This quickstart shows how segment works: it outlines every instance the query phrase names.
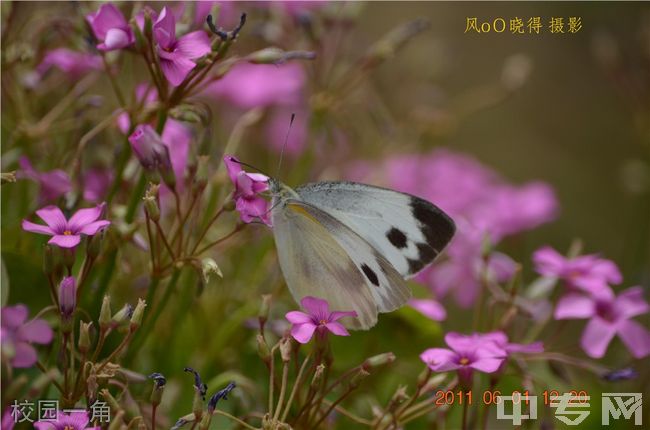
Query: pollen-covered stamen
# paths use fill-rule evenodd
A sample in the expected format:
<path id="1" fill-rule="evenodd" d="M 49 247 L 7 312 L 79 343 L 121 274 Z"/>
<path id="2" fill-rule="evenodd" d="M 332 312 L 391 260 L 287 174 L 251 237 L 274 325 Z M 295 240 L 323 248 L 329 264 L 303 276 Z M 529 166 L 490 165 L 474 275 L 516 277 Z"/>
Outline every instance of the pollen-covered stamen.
<path id="1" fill-rule="evenodd" d="M 463 357 L 459 360 L 459 364 L 464 365 L 464 366 L 469 364 L 470 362 L 470 361 L 467 357 Z"/>
<path id="2" fill-rule="evenodd" d="M 73 234 L 71 231 L 72 230 L 65 230 L 63 233 L 63 235 L 69 236 Z"/>
<path id="3" fill-rule="evenodd" d="M 320 323 L 318 324 L 323 326 L 327 324 L 328 323 L 327 320 L 322 319 L 318 322 Z"/>

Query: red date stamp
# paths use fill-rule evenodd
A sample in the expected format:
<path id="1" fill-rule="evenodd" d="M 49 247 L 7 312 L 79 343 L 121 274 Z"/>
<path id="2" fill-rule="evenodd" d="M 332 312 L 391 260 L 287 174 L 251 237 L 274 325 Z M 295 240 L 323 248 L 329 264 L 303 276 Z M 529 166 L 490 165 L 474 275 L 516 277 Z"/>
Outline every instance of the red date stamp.
<path id="1" fill-rule="evenodd" d="M 528 404 L 531 397 L 537 394 L 531 393 L 527 390 L 521 391 L 503 392 L 499 390 L 487 390 L 482 392 L 480 400 L 484 405 L 498 404 L 502 401 L 501 397 L 505 396 L 512 397 L 512 402 L 516 404 L 521 403 Z M 439 390 L 435 392 L 435 405 L 440 406 L 457 404 L 461 405 L 466 403 L 472 405 L 475 400 L 472 390 L 460 390 L 456 391 L 448 390 Z M 590 398 L 588 394 L 585 390 L 572 390 L 568 392 L 571 395 L 569 403 L 574 404 L 587 404 Z M 541 393 L 545 405 L 550 405 L 560 399 L 564 393 L 557 390 L 545 390 Z"/>

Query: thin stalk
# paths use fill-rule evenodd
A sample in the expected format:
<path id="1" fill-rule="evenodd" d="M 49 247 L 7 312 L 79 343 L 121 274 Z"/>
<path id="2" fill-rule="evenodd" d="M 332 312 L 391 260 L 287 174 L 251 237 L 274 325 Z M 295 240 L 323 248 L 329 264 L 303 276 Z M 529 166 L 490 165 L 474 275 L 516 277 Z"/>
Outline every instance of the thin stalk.
<path id="1" fill-rule="evenodd" d="M 260 430 L 257 428 L 252 426 L 240 419 L 224 411 L 218 410 L 214 410 L 214 414 L 223 416 L 228 418 L 236 422 L 247 429 L 252 430 Z"/>
<path id="2" fill-rule="evenodd" d="M 336 400 L 332 403 L 326 411 L 316 423 L 311 427 L 313 428 L 318 428 L 319 425 L 327 418 L 334 408 L 348 396 L 354 389 L 354 387 L 348 387 L 344 393 Z"/>
<path id="3" fill-rule="evenodd" d="M 199 255 L 206 251 L 212 247 L 226 240 L 231 237 L 242 229 L 246 224 L 242 223 L 239 223 L 230 233 L 225 236 L 210 243 L 202 248 L 198 251 L 197 251 L 195 255 Z"/>
<path id="4" fill-rule="evenodd" d="M 306 357 L 301 366 L 299 370 L 291 392 L 283 413 L 281 417 L 281 421 L 284 422 L 289 412 L 295 396 L 300 387 L 302 381 L 302 377 L 305 369 L 311 357 L 311 354 Z"/>
<path id="5" fill-rule="evenodd" d="M 273 416 L 273 421 L 277 421 L 280 415 L 283 405 L 287 384 L 289 365 L 288 367 L 288 362 L 284 361 L 283 362 L 282 381 L 277 406 L 275 410 L 275 414 Z"/>
<path id="6" fill-rule="evenodd" d="M 48 372 L 44 365 L 39 361 L 37 361 L 36 364 L 39 369 L 45 374 L 49 373 Z M 56 380 L 52 379 L 52 382 L 62 394 L 66 392 L 64 390 L 63 388 Z"/>

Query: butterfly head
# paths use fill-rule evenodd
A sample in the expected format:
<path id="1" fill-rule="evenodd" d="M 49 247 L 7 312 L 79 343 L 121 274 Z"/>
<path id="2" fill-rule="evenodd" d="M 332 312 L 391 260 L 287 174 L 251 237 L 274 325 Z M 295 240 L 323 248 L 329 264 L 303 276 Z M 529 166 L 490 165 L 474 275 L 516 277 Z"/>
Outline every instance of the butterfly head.
<path id="1" fill-rule="evenodd" d="M 268 183 L 270 192 L 272 193 L 273 197 L 278 199 L 283 200 L 290 198 L 299 198 L 298 194 L 291 188 L 275 178 L 269 177 Z"/>

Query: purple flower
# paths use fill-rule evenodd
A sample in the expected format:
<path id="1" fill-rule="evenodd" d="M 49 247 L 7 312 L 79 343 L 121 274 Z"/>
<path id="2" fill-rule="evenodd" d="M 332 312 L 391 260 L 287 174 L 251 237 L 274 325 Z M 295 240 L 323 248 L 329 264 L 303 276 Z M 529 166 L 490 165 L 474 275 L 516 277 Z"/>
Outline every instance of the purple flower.
<path id="1" fill-rule="evenodd" d="M 240 63 L 235 66 L 221 79 L 210 86 L 209 93 L 218 98 L 224 98 L 233 104 L 244 109 L 249 109 L 255 107 L 267 107 L 273 105 L 279 105 L 298 106 L 303 100 L 303 90 L 306 79 L 304 69 L 298 63 L 288 63 L 280 65 L 275 65 Z"/>
<path id="2" fill-rule="evenodd" d="M 96 13 L 87 15 L 86 19 L 99 43 L 97 47 L 99 50 L 108 51 L 125 48 L 133 44 L 135 40 L 135 37 L 132 30 L 121 11 L 111 3 L 101 4 L 99 9 Z"/>
<path id="3" fill-rule="evenodd" d="M 568 258 L 560 254 L 549 246 L 538 249 L 533 255 L 533 260 L 536 272 L 545 277 L 562 279 L 570 287 L 593 294 L 610 295 L 611 291 L 609 285 L 622 283 L 622 275 L 614 262 L 600 257 L 594 254 Z"/>
<path id="4" fill-rule="evenodd" d="M 27 231 L 54 236 L 47 242 L 63 248 L 75 248 L 80 242 L 81 238 L 81 234 L 92 236 L 102 229 L 109 225 L 111 221 L 103 220 L 98 220 L 104 210 L 105 202 L 93 208 L 86 208 L 78 210 L 68 221 L 60 209 L 55 206 L 47 206 L 35 212 L 47 225 L 36 224 L 26 220 L 22 220 L 22 228 Z"/>
<path id="5" fill-rule="evenodd" d="M 39 184 L 40 188 L 40 194 L 39 199 L 42 203 L 47 202 L 51 202 L 55 200 L 72 189 L 72 185 L 69 176 L 62 170 L 58 169 L 46 172 L 37 172 L 33 167 L 31 163 L 27 157 L 21 157 L 19 162 L 21 169 L 18 173 L 19 177 L 33 180 Z"/>
<path id="6" fill-rule="evenodd" d="M 66 48 L 58 48 L 47 52 L 43 59 L 36 69 L 38 76 L 43 76 L 50 68 L 55 67 L 67 74 L 71 78 L 77 78 L 92 70 L 101 70 L 103 67 L 102 61 L 99 56 L 81 52 L 74 51 Z"/>
<path id="7" fill-rule="evenodd" d="M 224 161 L 230 178 L 235 187 L 233 197 L 236 203 L 236 208 L 240 215 L 241 220 L 247 224 L 258 218 L 267 225 L 271 226 L 268 207 L 269 202 L 258 195 L 269 189 L 268 182 L 269 178 L 263 174 L 255 173 L 249 173 L 242 170 L 240 162 L 234 156 L 226 155 Z"/>
<path id="8" fill-rule="evenodd" d="M 157 51 L 163 73 L 172 86 L 177 86 L 181 84 L 188 74 L 196 65 L 193 60 L 201 57 L 209 53 L 211 49 L 209 39 L 205 31 L 201 30 L 189 33 L 177 39 L 175 17 L 167 7 L 164 7 L 153 26 L 154 39 L 157 45 Z"/>
<path id="9" fill-rule="evenodd" d="M 36 352 L 31 343 L 46 344 L 50 343 L 53 337 L 53 332 L 45 320 L 39 319 L 35 319 L 26 322 L 28 314 L 28 310 L 26 306 L 22 304 L 11 306 L 2 307 L 1 322 L 1 329 L 2 357 L 8 359 L 13 367 L 20 368 L 27 368 L 32 366 L 37 360 Z"/>
<path id="10" fill-rule="evenodd" d="M 60 311 L 62 316 L 67 319 L 72 315 L 75 310 L 76 306 L 76 287 L 75 278 L 71 276 L 64 277 L 59 286 L 59 305 Z"/>
<path id="11" fill-rule="evenodd" d="M 437 321 L 441 321 L 446 319 L 447 314 L 445 308 L 438 301 L 430 299 L 412 299 L 408 301 L 408 305 L 419 312 L 423 315 L 432 320 Z"/>
<path id="12" fill-rule="evenodd" d="M 445 341 L 451 349 L 439 348 L 431 348 L 424 351 L 420 356 L 421 360 L 432 370 L 436 372 L 458 371 L 459 376 L 464 384 L 468 384 L 471 380 L 473 370 L 489 373 L 493 373 L 500 369 L 507 355 L 506 351 L 491 341 L 486 341 L 477 335 L 467 336 L 452 332 L 445 335 Z"/>
<path id="13" fill-rule="evenodd" d="M 577 319 L 590 318 L 581 338 L 581 345 L 583 349 L 590 357 L 599 358 L 604 355 L 609 344 L 617 334 L 635 358 L 642 358 L 650 354 L 650 332 L 640 324 L 631 319 L 636 316 L 648 313 L 650 307 L 643 296 L 643 291 L 641 287 L 633 287 L 621 292 L 617 297 L 612 294 L 600 294 L 596 296 L 572 292 L 561 297 L 556 306 L 554 317 L 558 319 Z"/>
<path id="14" fill-rule="evenodd" d="M 288 312 L 285 316 L 288 321 L 292 323 L 291 335 L 297 341 L 304 344 L 309 342 L 315 332 L 318 331 L 318 335 L 325 335 L 328 331 L 339 336 L 349 336 L 349 332 L 338 320 L 345 317 L 357 317 L 356 311 L 339 311 L 329 312 L 329 303 L 325 300 L 310 296 L 306 296 L 301 301 L 301 305 L 307 312 L 294 311 Z"/>
<path id="15" fill-rule="evenodd" d="M 57 412 L 57 417 L 55 421 L 38 421 L 34 423 L 34 427 L 38 430 L 100 430 L 101 426 L 92 427 L 88 427 L 90 420 L 87 411 L 78 410 L 74 410 L 68 413 L 62 412 Z"/>

